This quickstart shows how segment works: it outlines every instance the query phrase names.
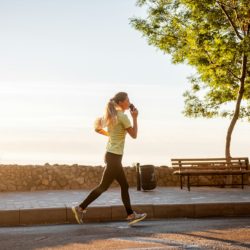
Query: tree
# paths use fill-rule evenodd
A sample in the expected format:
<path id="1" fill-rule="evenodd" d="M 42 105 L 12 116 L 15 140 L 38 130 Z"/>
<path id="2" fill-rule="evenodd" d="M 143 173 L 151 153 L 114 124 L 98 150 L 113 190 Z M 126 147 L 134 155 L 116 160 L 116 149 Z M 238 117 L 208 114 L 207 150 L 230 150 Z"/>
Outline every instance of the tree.
<path id="1" fill-rule="evenodd" d="M 184 93 L 185 107 L 183 112 L 185 116 L 192 117 L 204 117 L 209 118 L 216 117 L 229 117 L 231 120 L 227 133 L 226 139 L 225 154 L 226 158 L 231 159 L 230 149 L 232 133 L 236 123 L 239 118 L 250 120 L 250 7 L 249 0 L 138 0 L 136 5 L 147 8 L 147 18 L 131 18 L 131 23 L 133 27 L 141 32 L 147 39 L 149 44 L 155 46 L 167 54 L 170 54 L 173 63 L 186 63 L 192 66 L 196 69 L 196 75 L 189 78 L 192 88 Z"/>

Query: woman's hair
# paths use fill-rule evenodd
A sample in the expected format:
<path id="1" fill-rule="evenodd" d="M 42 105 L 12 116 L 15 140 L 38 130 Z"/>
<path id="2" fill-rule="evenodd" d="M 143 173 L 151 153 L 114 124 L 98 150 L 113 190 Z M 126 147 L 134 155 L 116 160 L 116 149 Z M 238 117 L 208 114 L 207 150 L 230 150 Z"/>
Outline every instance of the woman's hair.
<path id="1" fill-rule="evenodd" d="M 95 128 L 112 127 L 117 123 L 117 110 L 116 108 L 121 100 L 122 103 L 128 96 L 129 95 L 125 92 L 118 92 L 114 97 L 110 99 L 106 106 L 103 117 L 97 119 L 95 124 Z"/>

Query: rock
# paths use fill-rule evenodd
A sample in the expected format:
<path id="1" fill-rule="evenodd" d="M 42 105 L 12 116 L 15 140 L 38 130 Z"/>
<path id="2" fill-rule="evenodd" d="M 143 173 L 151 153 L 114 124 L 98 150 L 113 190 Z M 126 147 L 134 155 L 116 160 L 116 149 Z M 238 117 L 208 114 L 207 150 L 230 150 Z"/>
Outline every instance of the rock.
<path id="1" fill-rule="evenodd" d="M 43 185 L 48 186 L 49 182 L 48 179 L 43 179 L 42 182 Z"/>
<path id="2" fill-rule="evenodd" d="M 16 191 L 16 186 L 12 185 L 8 185 L 7 187 L 8 191 Z"/>
<path id="3" fill-rule="evenodd" d="M 80 187 L 80 186 L 77 182 L 74 182 L 70 183 L 70 188 L 73 189 L 79 189 Z"/>
<path id="4" fill-rule="evenodd" d="M 79 184 L 83 184 L 85 181 L 86 180 L 82 177 L 76 179 Z"/>
<path id="5" fill-rule="evenodd" d="M 57 181 L 60 186 L 63 187 L 66 185 L 67 185 L 68 182 L 66 178 L 57 178 Z"/>

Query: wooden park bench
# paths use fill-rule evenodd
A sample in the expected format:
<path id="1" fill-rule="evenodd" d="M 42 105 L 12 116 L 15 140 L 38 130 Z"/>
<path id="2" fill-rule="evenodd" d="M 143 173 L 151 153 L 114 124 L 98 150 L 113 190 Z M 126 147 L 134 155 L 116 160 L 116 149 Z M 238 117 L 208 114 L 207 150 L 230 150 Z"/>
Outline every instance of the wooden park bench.
<path id="1" fill-rule="evenodd" d="M 230 158 L 230 162 L 225 158 L 214 158 L 180 159 L 171 159 L 172 166 L 179 169 L 172 173 L 180 176 L 180 188 L 183 189 L 183 178 L 187 180 L 187 186 L 189 192 L 190 190 L 190 176 L 229 176 L 236 175 L 241 176 L 241 183 L 233 184 L 235 183 L 225 184 L 223 185 L 241 185 L 242 189 L 244 188 L 244 175 L 250 175 L 249 165 L 249 161 L 247 157 L 240 157 L 236 158 Z M 220 186 L 222 185 L 208 184 L 191 185 L 194 186 Z"/>

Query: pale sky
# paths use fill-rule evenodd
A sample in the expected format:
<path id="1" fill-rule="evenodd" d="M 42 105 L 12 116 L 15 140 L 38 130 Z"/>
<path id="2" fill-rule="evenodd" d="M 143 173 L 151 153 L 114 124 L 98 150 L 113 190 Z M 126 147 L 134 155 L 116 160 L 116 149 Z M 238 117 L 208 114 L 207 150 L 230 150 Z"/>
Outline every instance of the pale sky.
<path id="1" fill-rule="evenodd" d="M 133 29 L 129 24 L 129 17 L 145 15 L 143 10 L 135 6 L 135 0 L 118 1 L 114 0 L 69 0 L 16 0 L 0 1 L 0 30 L 1 34 L 0 49 L 0 163 L 38 164 L 51 163 L 69 164 L 102 165 L 107 138 L 94 132 L 93 123 L 96 117 L 102 115 L 106 102 L 118 91 L 127 91 L 130 99 L 139 108 L 139 138 L 135 140 L 127 136 L 123 161 L 124 166 L 139 161 L 144 164 L 167 165 L 172 157 L 224 157 L 225 140 L 229 119 L 192 119 L 184 117 L 182 113 L 184 102 L 182 94 L 190 86 L 186 78 L 195 71 L 186 65 L 172 65 L 169 57 L 153 47 L 149 46 L 139 32 Z M 232 138 L 232 156 L 249 156 L 249 143 L 250 124 L 246 122 L 238 122 Z"/>

